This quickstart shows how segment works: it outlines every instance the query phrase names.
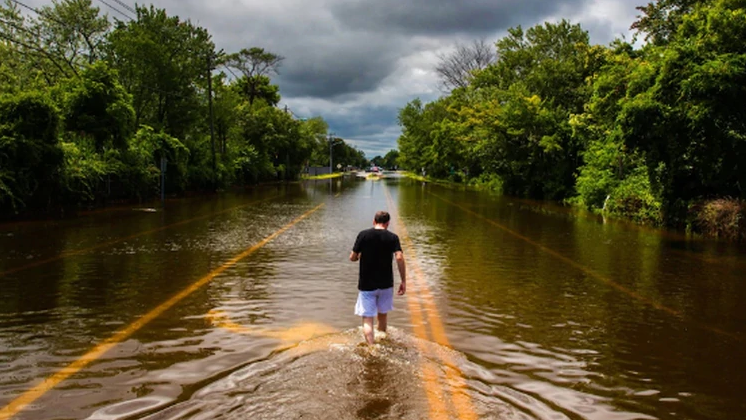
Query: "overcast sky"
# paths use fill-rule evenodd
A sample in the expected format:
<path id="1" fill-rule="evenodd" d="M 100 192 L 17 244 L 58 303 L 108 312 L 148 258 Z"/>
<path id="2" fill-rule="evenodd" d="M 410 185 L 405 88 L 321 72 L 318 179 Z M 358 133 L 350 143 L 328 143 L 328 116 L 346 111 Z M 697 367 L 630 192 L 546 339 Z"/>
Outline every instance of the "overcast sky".
<path id="1" fill-rule="evenodd" d="M 566 18 L 582 24 L 590 33 L 592 43 L 606 44 L 621 35 L 630 36 L 628 29 L 637 14 L 635 7 L 649 0 L 154 0 L 154 5 L 208 29 L 218 47 L 230 53 L 253 46 L 261 47 L 286 57 L 274 82 L 279 84 L 282 97 L 281 107 L 287 105 L 297 117 L 323 116 L 335 134 L 363 150 L 368 158 L 384 154 L 395 146 L 400 132 L 396 119 L 398 110 L 415 97 L 429 102 L 440 95 L 434 68 L 439 53 L 448 53 L 458 42 L 466 43 L 483 38 L 491 44 L 503 36 L 508 28 L 521 25 L 525 28 L 539 23 Z M 113 17 L 124 18 L 98 0 L 94 4 Z M 28 0 L 36 7 L 52 1 Z M 125 12 L 115 0 L 103 0 Z M 131 6 L 136 2 L 130 0 L 119 0 Z"/>

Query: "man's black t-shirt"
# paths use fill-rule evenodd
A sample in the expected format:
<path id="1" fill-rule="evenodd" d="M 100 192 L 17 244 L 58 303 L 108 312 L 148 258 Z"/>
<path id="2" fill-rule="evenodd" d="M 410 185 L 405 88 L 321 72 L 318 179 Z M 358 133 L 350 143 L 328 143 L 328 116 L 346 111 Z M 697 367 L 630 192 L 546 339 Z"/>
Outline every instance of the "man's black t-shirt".
<path id="1" fill-rule="evenodd" d="M 393 287 L 393 280 L 392 257 L 395 252 L 402 250 L 399 239 L 397 235 L 385 229 L 379 229 L 372 228 L 361 231 L 358 235 L 353 248 L 353 252 L 360 253 L 360 264 L 358 288 L 361 291 L 371 291 Z"/>

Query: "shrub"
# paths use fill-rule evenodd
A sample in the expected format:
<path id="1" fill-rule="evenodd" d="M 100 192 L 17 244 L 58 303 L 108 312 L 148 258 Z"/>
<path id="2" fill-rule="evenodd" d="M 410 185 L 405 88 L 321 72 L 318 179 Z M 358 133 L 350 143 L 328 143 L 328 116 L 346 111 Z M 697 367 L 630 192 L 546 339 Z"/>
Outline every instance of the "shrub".
<path id="1" fill-rule="evenodd" d="M 476 177 L 469 180 L 469 185 L 473 185 L 481 189 L 484 189 L 496 192 L 503 192 L 504 183 L 501 177 L 498 175 L 490 173 L 483 173 Z"/>
<path id="2" fill-rule="evenodd" d="M 48 206 L 59 186 L 59 172 L 63 163 L 63 154 L 58 141 L 59 116 L 51 101 L 44 95 L 36 93 L 25 93 L 13 96 L 5 95 L 0 98 L 0 210 L 9 210 L 15 212 L 27 205 Z"/>
<path id="3" fill-rule="evenodd" d="M 746 240 L 746 201 L 732 198 L 722 198 L 701 202 L 691 207 L 694 213 L 695 229 L 705 235 L 739 241 Z"/>
<path id="4" fill-rule="evenodd" d="M 662 206 L 661 201 L 654 196 L 648 179 L 643 170 L 638 170 L 632 175 L 623 180 L 610 194 L 605 207 L 606 211 L 613 215 L 617 215 L 629 218 L 639 223 L 654 225 L 659 225 L 663 222 Z"/>

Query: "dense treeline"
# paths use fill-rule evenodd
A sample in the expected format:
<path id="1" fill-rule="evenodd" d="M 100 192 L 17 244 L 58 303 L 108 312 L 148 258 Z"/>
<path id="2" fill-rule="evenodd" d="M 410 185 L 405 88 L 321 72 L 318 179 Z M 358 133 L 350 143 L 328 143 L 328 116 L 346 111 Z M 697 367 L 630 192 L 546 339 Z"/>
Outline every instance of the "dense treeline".
<path id="1" fill-rule="evenodd" d="M 151 198 L 160 195 L 162 169 L 165 173 L 165 192 L 171 194 L 282 179 L 296 179 L 305 167 L 329 165 L 329 142 L 326 123 L 319 117 L 300 121 L 276 105 L 280 102 L 279 87 L 271 83 L 271 77 L 277 73 L 283 57 L 256 47 L 229 54 L 217 50 L 208 31 L 154 7 L 136 7 L 133 19 L 113 22 L 88 0 L 60 0 L 39 9 L 22 11 L 16 1 L 6 0 L 0 7 L 0 214 L 8 215 L 30 209 L 44 211 L 114 200 Z M 363 153 L 337 138 L 334 143 L 335 162 L 358 166 L 366 164 Z"/>
<path id="2" fill-rule="evenodd" d="M 581 26 L 565 21 L 540 25 L 526 30 L 515 28 L 496 43 L 496 60 L 468 74 L 467 83 L 430 104 L 415 100 L 399 111 L 399 121 L 404 131 L 399 140 L 401 166 L 435 177 L 489 184 L 510 194 L 567 201 L 649 223 L 673 225 L 693 224 L 699 216 L 699 228 L 708 229 L 708 212 L 722 219 L 720 223 L 740 223 L 744 235 L 746 184 L 746 41 L 746 0 L 661 0 L 639 8 L 641 14 L 633 26 L 647 41 L 641 49 L 619 39 L 608 46 L 592 45 Z M 730 198 L 730 213 L 726 214 L 722 198 Z"/>

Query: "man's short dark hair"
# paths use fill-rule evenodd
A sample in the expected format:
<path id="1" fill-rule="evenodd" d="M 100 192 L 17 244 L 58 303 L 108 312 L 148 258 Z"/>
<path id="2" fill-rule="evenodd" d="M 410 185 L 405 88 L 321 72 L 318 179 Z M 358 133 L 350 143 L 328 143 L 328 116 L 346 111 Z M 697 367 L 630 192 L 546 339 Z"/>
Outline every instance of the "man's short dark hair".
<path id="1" fill-rule="evenodd" d="M 384 211 L 379 211 L 375 214 L 374 221 L 377 224 L 384 224 L 389 222 L 390 220 L 390 215 L 388 212 Z"/>

